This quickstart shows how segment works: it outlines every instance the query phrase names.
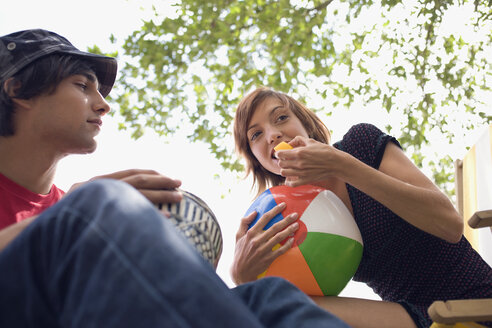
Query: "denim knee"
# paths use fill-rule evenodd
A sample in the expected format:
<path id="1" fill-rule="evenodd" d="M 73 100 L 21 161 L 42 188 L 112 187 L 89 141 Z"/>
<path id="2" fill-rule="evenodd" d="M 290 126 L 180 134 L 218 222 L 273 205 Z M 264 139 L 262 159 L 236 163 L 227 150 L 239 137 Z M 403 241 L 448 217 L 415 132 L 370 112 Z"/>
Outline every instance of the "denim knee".
<path id="1" fill-rule="evenodd" d="M 106 179 L 99 179 L 88 183 L 80 187 L 66 197 L 72 200 L 73 204 L 81 206 L 80 211 L 86 211 L 89 209 L 94 209 L 94 211 L 109 206 L 114 209 L 119 209 L 126 211 L 134 212 L 136 207 L 147 207 L 152 205 L 143 195 L 134 188 L 128 184 L 118 180 Z"/>
<path id="2" fill-rule="evenodd" d="M 80 187 L 65 197 L 53 210 L 58 211 L 62 208 L 78 214 L 87 220 L 91 220 L 104 215 L 106 221 L 111 219 L 118 220 L 121 225 L 125 219 L 138 217 L 142 212 L 149 211 L 155 211 L 154 206 L 139 192 L 134 188 L 126 183 L 117 180 L 107 179 L 99 179 L 88 183 Z"/>
<path id="3" fill-rule="evenodd" d="M 66 239 L 77 238 L 80 232 L 91 226 L 105 235 L 109 235 L 113 238 L 122 238 L 134 232 L 149 229 L 162 221 L 162 216 L 153 205 L 139 192 L 129 185 L 121 181 L 106 179 L 100 179 L 85 184 L 64 197 L 64 198 L 41 214 L 36 223 L 41 230 L 45 230 L 47 236 L 54 234 Z"/>

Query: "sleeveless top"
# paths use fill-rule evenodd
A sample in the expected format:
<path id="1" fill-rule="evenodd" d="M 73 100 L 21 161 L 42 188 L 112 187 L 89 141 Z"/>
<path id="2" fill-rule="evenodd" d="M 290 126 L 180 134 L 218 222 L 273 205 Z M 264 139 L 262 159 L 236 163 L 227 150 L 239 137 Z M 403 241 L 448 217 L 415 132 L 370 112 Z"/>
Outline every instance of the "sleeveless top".
<path id="1" fill-rule="evenodd" d="M 410 313 L 413 319 L 420 322 L 421 326 L 429 326 L 431 322 L 426 310 L 434 300 L 443 300 L 492 297 L 492 269 L 471 246 L 464 236 L 457 244 L 450 243 L 417 228 L 405 221 L 390 210 L 361 191 L 347 184 L 348 192 L 353 209 L 354 217 L 361 233 L 364 244 L 362 260 L 353 280 L 365 283 L 384 300 L 402 304 L 409 312 L 416 311 L 421 313 Z M 371 167 L 378 169 L 388 142 L 392 142 L 401 148 L 397 140 L 369 124 L 359 124 L 352 127 L 345 135 L 342 140 L 334 144 L 336 148 L 348 153 Z"/>

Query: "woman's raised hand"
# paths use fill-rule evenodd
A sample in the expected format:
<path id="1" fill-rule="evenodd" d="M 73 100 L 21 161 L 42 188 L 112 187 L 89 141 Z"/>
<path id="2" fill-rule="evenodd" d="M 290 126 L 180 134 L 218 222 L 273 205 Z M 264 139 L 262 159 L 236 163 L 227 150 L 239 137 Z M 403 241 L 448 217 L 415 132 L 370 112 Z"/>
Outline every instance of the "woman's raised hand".
<path id="1" fill-rule="evenodd" d="M 299 226 L 296 221 L 298 217 L 297 213 L 293 213 L 273 225 L 268 230 L 263 230 L 270 220 L 285 209 L 285 203 L 281 203 L 265 214 L 260 218 L 254 226 L 249 229 L 249 225 L 254 221 L 257 213 L 253 212 L 241 220 L 240 226 L 236 236 L 236 243 L 234 259 L 231 269 L 231 275 L 235 283 L 239 284 L 251 281 L 256 280 L 259 275 L 264 272 L 277 257 L 285 253 L 292 245 L 294 240 L 293 235 Z M 291 236 L 283 245 L 275 250 L 271 250 L 278 244 L 290 236 Z"/>
<path id="2" fill-rule="evenodd" d="M 337 149 L 330 145 L 319 142 L 313 139 L 298 136 L 288 143 L 295 149 L 289 150 L 281 150 L 276 152 L 276 156 L 279 161 L 279 166 L 281 167 L 280 174 L 286 178 L 285 184 L 292 187 L 307 184 L 312 184 L 336 176 L 340 177 L 343 167 L 343 162 L 349 155 Z"/>

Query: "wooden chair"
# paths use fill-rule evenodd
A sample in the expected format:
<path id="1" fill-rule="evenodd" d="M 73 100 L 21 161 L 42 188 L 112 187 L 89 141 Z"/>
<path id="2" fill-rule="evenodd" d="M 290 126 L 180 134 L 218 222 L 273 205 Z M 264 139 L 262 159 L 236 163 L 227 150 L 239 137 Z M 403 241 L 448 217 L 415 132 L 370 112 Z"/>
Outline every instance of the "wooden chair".
<path id="1" fill-rule="evenodd" d="M 465 228 L 465 236 L 488 263 L 492 266 L 492 135 L 492 123 L 463 159 L 455 162 L 457 205 L 460 213 L 468 223 Z M 436 301 L 429 307 L 428 312 L 434 322 L 430 328 L 467 328 L 484 327 L 476 322 L 487 321 L 492 321 L 492 298 L 488 299 L 480 299 Z"/>

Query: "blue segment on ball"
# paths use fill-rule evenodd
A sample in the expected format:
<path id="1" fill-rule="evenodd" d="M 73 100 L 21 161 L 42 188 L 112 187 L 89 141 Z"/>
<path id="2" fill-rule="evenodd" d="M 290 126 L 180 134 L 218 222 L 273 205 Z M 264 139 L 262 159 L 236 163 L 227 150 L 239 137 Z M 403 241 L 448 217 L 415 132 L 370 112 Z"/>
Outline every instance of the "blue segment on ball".
<path id="1" fill-rule="evenodd" d="M 255 211 L 258 213 L 255 219 L 249 226 L 249 229 L 256 224 L 256 223 L 264 214 L 278 205 L 272 194 L 270 190 L 267 190 L 261 194 L 251 205 L 246 212 L 246 216 Z M 266 230 L 276 223 L 283 219 L 283 215 L 280 213 L 273 217 L 262 230 Z"/>

